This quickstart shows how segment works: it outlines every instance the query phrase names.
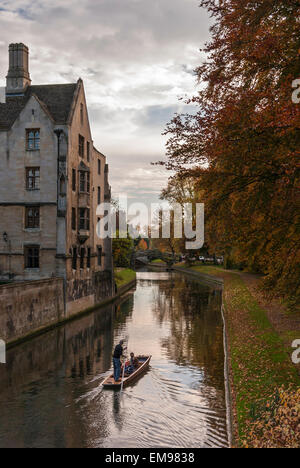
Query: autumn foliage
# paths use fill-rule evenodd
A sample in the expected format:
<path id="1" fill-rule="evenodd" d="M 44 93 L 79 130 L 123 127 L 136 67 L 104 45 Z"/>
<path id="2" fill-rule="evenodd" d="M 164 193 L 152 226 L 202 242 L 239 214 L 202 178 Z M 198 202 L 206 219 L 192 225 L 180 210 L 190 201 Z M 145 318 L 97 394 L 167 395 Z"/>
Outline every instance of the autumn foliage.
<path id="1" fill-rule="evenodd" d="M 245 447 L 258 448 L 300 448 L 300 390 L 285 389 L 281 388 L 275 392 L 275 393 L 267 404 L 265 409 L 258 419 L 253 425 L 247 442 L 243 443 Z"/>
<path id="2" fill-rule="evenodd" d="M 299 209 L 300 105 L 292 102 L 292 82 L 300 76 L 300 2 L 295 0 L 202 0 L 201 5 L 209 10 L 214 19 L 214 25 L 211 29 L 212 39 L 206 46 L 207 61 L 196 70 L 201 91 L 189 101 L 199 109 L 194 115 L 176 115 L 166 128 L 168 138 L 166 168 L 176 171 L 176 178 L 194 178 L 197 192 L 202 195 L 199 200 L 206 205 L 206 239 L 212 248 L 250 269 L 265 274 L 265 287 L 270 291 L 296 298 L 300 294 Z"/>
<path id="3" fill-rule="evenodd" d="M 114 237 L 112 244 L 112 248 L 114 263 L 114 267 L 121 267 L 126 268 L 130 266 L 132 253 L 134 249 L 134 243 L 128 234 L 127 238 L 119 238 L 119 231 L 117 231 L 116 239 Z"/>

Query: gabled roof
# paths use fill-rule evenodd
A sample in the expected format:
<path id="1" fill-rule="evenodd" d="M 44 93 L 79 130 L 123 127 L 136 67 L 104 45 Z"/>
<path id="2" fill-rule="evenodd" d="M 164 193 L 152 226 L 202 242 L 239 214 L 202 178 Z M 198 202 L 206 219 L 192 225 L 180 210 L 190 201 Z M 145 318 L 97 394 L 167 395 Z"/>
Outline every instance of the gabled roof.
<path id="1" fill-rule="evenodd" d="M 81 83 L 81 79 L 77 83 L 52 85 L 39 85 L 29 86 L 26 91 L 24 96 L 18 97 L 7 97 L 6 103 L 0 103 L 0 130 L 9 130 L 27 103 L 31 96 L 35 95 L 42 104 L 43 104 L 55 123 L 62 125 L 67 124 L 73 107 L 72 105 L 78 93 L 76 92 Z"/>

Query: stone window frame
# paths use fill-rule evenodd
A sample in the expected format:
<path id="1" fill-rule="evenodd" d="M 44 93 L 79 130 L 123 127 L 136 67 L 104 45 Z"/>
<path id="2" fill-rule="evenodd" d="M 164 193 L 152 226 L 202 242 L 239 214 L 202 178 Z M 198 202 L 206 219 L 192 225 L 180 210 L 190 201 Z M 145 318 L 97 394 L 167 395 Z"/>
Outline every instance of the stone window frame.
<path id="1" fill-rule="evenodd" d="M 88 208 L 79 208 L 78 211 L 78 229 L 79 231 L 83 230 L 86 231 L 90 231 L 90 209 Z"/>
<path id="2" fill-rule="evenodd" d="M 32 229 L 40 229 L 41 217 L 41 209 L 39 205 L 33 205 L 31 206 L 25 206 L 25 229 L 31 230 Z M 29 213 L 30 210 L 34 211 L 36 209 L 36 213 L 30 216 Z"/>
<path id="3" fill-rule="evenodd" d="M 82 126 L 84 123 L 84 106 L 82 102 L 80 105 L 80 120 Z"/>
<path id="4" fill-rule="evenodd" d="M 90 180 L 90 172 L 85 173 L 87 174 L 86 179 L 86 188 L 88 195 L 90 192 L 91 185 Z"/>
<path id="5" fill-rule="evenodd" d="M 28 128 L 30 129 L 26 129 L 26 151 L 39 151 L 40 149 L 40 128 Z"/>
<path id="6" fill-rule="evenodd" d="M 31 191 L 41 190 L 40 189 L 40 167 L 26 167 L 26 190 Z M 29 173 L 32 172 L 32 175 Z M 38 175 L 35 174 L 39 173 L 38 174 Z"/>
<path id="7" fill-rule="evenodd" d="M 85 145 L 85 138 L 80 134 L 79 133 L 78 140 L 78 150 L 79 156 L 83 159 L 84 159 Z"/>
<path id="8" fill-rule="evenodd" d="M 86 181 L 85 172 L 83 171 L 79 171 L 79 189 L 80 193 L 84 193 L 86 192 L 85 187 L 86 189 Z"/>
<path id="9" fill-rule="evenodd" d="M 77 176 L 76 178 L 76 169 L 73 168 L 72 171 L 72 191 L 75 192 L 76 192 L 77 181 L 76 180 Z"/>
<path id="10" fill-rule="evenodd" d="M 76 231 L 77 223 L 77 217 L 76 208 L 72 207 L 71 224 L 72 230 L 75 231 Z"/>
<path id="11" fill-rule="evenodd" d="M 90 143 L 91 142 L 87 141 L 87 146 L 86 144 L 87 148 L 87 162 L 90 162 Z"/>
<path id="12" fill-rule="evenodd" d="M 25 270 L 39 270 L 40 268 L 41 261 L 40 260 L 40 245 L 33 244 L 31 245 L 24 245 L 24 266 Z"/>
<path id="13" fill-rule="evenodd" d="M 82 193 L 86 193 L 90 194 L 90 172 L 88 171 L 79 171 L 79 192 Z"/>

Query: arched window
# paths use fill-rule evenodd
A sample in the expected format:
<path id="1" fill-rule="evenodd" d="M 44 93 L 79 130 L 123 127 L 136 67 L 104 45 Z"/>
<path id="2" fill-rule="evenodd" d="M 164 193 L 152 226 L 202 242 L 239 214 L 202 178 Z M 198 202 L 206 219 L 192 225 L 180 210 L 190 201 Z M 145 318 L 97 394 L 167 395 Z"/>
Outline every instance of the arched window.
<path id="1" fill-rule="evenodd" d="M 28 151 L 32 151 L 39 150 L 40 148 L 40 130 L 38 129 L 27 129 L 26 132 L 26 148 Z"/>

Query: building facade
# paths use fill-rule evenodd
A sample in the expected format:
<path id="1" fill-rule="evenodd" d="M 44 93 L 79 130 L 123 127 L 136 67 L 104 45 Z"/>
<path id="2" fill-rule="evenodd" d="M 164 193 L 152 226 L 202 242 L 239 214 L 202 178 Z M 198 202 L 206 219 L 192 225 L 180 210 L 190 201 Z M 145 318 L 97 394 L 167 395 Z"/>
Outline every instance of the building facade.
<path id="1" fill-rule="evenodd" d="M 97 215 L 96 209 L 99 202 L 111 200 L 106 157 L 94 148 L 83 83 L 80 78 L 77 83 L 52 85 L 32 85 L 29 72 L 28 48 L 23 44 L 10 44 L 9 49 L 9 69 L 7 79 L 5 102 L 0 104 L 0 281 L 27 281 L 61 276 L 65 281 L 65 298 L 66 314 L 72 314 L 91 306 L 112 294 L 113 282 L 111 240 L 100 240 L 96 234 Z"/>

